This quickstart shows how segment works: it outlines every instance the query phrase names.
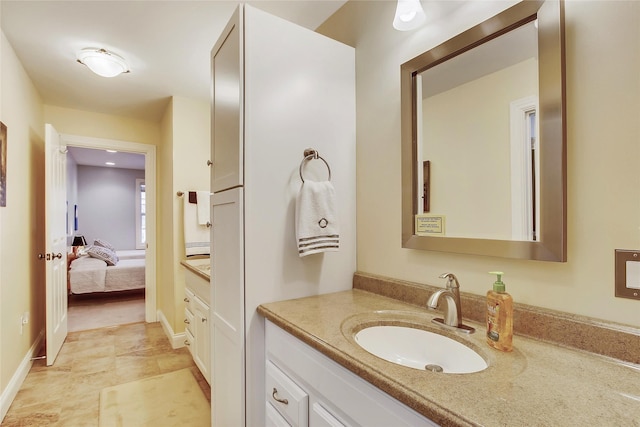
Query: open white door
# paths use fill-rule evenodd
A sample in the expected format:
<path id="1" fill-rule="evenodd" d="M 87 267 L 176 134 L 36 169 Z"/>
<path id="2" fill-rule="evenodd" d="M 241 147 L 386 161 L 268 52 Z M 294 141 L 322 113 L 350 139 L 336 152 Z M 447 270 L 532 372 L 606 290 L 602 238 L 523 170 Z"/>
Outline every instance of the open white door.
<path id="1" fill-rule="evenodd" d="M 46 123 L 45 128 L 45 214 L 46 252 L 44 256 L 46 263 L 46 365 L 52 365 L 62 346 L 67 335 L 67 272 L 66 199 L 66 147 L 61 147 L 59 135 L 52 125 Z"/>

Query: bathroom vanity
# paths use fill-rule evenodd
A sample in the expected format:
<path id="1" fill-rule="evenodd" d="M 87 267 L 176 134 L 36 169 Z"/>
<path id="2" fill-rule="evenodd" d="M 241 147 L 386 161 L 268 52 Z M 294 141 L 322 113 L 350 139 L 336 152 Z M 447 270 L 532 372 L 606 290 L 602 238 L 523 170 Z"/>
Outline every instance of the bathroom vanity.
<path id="1" fill-rule="evenodd" d="M 297 427 L 374 425 L 416 427 L 432 427 L 437 425 L 396 400 L 387 395 L 340 365 L 269 321 L 266 321 L 266 376 L 265 391 L 267 426 L 285 426 L 289 425 Z"/>
<path id="2" fill-rule="evenodd" d="M 635 425 L 640 417 L 640 371 L 638 365 L 515 335 L 513 353 L 503 353 L 490 348 L 485 344 L 484 325 L 470 322 L 479 331 L 472 335 L 439 331 L 471 348 L 483 357 L 489 366 L 484 370 L 469 374 L 450 374 L 409 368 L 380 359 L 357 345 L 353 337 L 356 332 L 373 324 L 392 323 L 395 316 L 398 324 L 416 323 L 413 327 L 438 328 L 429 321 L 438 313 L 393 299 L 358 289 L 336 293 L 266 304 L 259 307 L 259 312 L 266 318 L 267 342 L 266 361 L 267 371 L 278 375 L 268 375 L 264 392 L 268 413 L 282 415 L 291 425 L 305 425 L 284 412 L 286 407 L 307 408 L 309 425 L 441 425 L 445 426 L 560 425 Z M 303 399 L 288 398 L 289 405 L 279 404 L 292 382 Z M 635 339 L 627 345 L 633 348 L 637 343 Z M 359 419 L 354 413 L 372 418 Z M 305 419 L 296 409 L 297 418 Z"/>
<path id="3" fill-rule="evenodd" d="M 185 325 L 185 344 L 188 348 L 196 364 L 209 384 L 211 384 L 210 329 L 210 258 L 205 258 L 180 261 L 185 268 L 185 295 L 184 299 L 185 305 L 184 311 L 185 315 L 184 321 Z"/>

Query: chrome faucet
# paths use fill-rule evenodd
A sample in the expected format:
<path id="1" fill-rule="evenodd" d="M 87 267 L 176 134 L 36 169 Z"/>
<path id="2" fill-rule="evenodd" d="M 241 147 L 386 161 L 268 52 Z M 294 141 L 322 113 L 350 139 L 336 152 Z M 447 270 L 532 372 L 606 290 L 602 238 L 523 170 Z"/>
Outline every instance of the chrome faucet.
<path id="1" fill-rule="evenodd" d="M 433 310 L 437 309 L 440 298 L 445 297 L 446 305 L 444 312 L 444 318 L 436 318 L 431 321 L 448 328 L 452 328 L 467 333 L 472 333 L 476 330 L 471 327 L 467 326 L 462 323 L 462 314 L 458 278 L 452 273 L 444 273 L 438 277 L 447 279 L 446 288 L 434 292 L 429 298 L 427 302 L 427 307 Z"/>

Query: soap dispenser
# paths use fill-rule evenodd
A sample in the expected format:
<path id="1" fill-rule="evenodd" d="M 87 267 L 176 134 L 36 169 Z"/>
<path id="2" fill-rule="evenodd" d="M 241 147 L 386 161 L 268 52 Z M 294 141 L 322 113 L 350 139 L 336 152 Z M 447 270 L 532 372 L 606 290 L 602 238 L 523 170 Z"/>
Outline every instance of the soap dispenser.
<path id="1" fill-rule="evenodd" d="M 513 298 L 506 292 L 505 285 L 501 279 L 504 272 L 489 272 L 489 274 L 497 275 L 497 279 L 493 285 L 493 289 L 487 292 L 487 311 L 486 315 L 487 331 L 487 342 L 490 346 L 499 350 L 507 352 L 512 351 L 513 323 Z"/>

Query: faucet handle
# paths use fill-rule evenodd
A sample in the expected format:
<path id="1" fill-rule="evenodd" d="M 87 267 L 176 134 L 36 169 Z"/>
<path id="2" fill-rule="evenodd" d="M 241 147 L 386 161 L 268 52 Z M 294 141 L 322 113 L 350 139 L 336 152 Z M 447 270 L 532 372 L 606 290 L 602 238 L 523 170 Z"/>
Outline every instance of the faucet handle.
<path id="1" fill-rule="evenodd" d="M 444 273 L 439 276 L 439 278 L 447 279 L 447 284 L 446 286 L 448 289 L 453 288 L 459 288 L 459 283 L 457 277 L 452 273 Z"/>

